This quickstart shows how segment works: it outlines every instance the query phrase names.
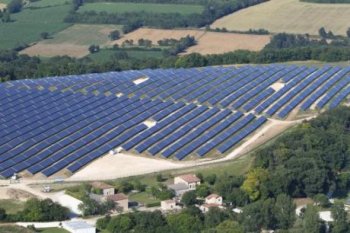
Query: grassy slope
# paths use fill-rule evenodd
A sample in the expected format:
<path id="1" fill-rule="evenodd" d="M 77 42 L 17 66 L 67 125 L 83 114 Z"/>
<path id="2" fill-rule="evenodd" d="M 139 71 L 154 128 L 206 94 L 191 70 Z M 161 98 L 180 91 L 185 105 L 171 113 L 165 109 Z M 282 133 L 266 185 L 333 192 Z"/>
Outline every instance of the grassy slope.
<path id="1" fill-rule="evenodd" d="M 67 4 L 71 4 L 71 1 L 69 0 L 39 0 L 41 1 L 37 1 L 30 3 L 29 7 L 45 7 L 61 5 Z"/>
<path id="2" fill-rule="evenodd" d="M 104 31 L 121 30 L 122 26 L 114 25 L 94 25 L 76 24 L 52 36 L 53 38 L 48 40 L 42 41 L 46 44 L 58 44 L 65 43 L 81 45 L 89 45 L 94 44 L 101 45 L 106 43 L 109 41 L 108 34 Z"/>
<path id="3" fill-rule="evenodd" d="M 34 233 L 34 231 L 28 229 L 23 227 L 17 226 L 0 226 L 0 232 L 3 233 Z"/>
<path id="4" fill-rule="evenodd" d="M 130 51 L 131 50 L 126 50 L 126 51 L 130 57 L 139 58 L 147 58 L 152 57 L 161 58 L 162 56 L 162 52 L 160 51 L 140 51 L 136 50 Z M 109 50 L 107 48 L 106 50 L 102 50 L 99 52 L 98 53 L 90 54 L 88 57 L 92 59 L 97 62 L 107 62 L 113 54 L 117 52 L 118 51 L 113 50 Z"/>
<path id="5" fill-rule="evenodd" d="M 51 33 L 51 34 L 62 30 L 69 26 L 69 24 L 63 23 L 63 20 L 69 10 L 71 9 L 71 5 L 62 5 L 58 6 L 38 9 L 33 10 L 31 9 L 26 9 L 19 13 L 15 14 L 11 16 L 14 21 L 15 22 L 9 23 L 0 24 L 0 49 L 12 48 L 20 44 L 25 43 L 29 44 L 39 40 L 40 38 L 40 33 L 45 32 Z"/>
<path id="6" fill-rule="evenodd" d="M 45 228 L 43 229 L 39 229 L 39 232 L 42 233 L 70 233 L 64 229 L 60 228 Z"/>
<path id="7" fill-rule="evenodd" d="M 3 199 L 5 200 L 0 200 L 0 208 L 1 208 L 5 209 L 8 214 L 13 214 L 18 212 L 19 211 L 23 210 L 24 206 L 25 203 L 21 201 L 8 199 Z"/>
<path id="8" fill-rule="evenodd" d="M 278 32 L 284 32 L 317 35 L 319 28 L 324 27 L 328 30 L 332 30 L 336 34 L 345 35 L 349 26 L 350 18 L 350 5 L 346 4 L 318 4 L 301 2 L 298 0 L 271 0 L 271 1 L 247 8 L 233 14 L 224 17 L 218 20 L 211 25 L 212 29 L 217 27 L 221 28 L 225 27 L 230 30 L 246 31 L 250 29 L 256 29 L 263 28 L 275 33 Z"/>
<path id="9" fill-rule="evenodd" d="M 99 12 L 105 11 L 109 13 L 116 13 L 135 12 L 146 11 L 144 12 L 163 13 L 179 13 L 184 14 L 201 13 L 203 10 L 203 6 L 198 5 L 176 4 L 163 4 L 141 3 L 105 3 L 102 2 L 98 3 L 90 3 L 84 4 L 81 8 L 80 6 L 79 12 L 89 11 L 93 10 Z"/>

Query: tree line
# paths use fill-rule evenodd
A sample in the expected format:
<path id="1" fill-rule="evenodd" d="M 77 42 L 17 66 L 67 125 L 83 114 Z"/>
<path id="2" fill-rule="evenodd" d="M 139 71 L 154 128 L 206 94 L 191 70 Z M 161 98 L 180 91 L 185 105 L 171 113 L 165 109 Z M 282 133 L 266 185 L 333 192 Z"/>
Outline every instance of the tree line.
<path id="1" fill-rule="evenodd" d="M 231 0 L 227 1 L 223 0 L 216 1 L 204 0 L 197 1 L 193 0 L 185 3 L 198 3 L 204 5 L 204 11 L 200 14 L 195 13 L 193 14 L 185 15 L 178 13 L 159 13 L 137 12 L 113 13 L 91 11 L 83 12 L 77 12 L 77 9 L 85 2 L 100 2 L 93 0 L 86 1 L 78 0 L 74 0 L 74 11 L 71 11 L 65 19 L 65 22 L 70 23 L 87 23 L 92 24 L 96 23 L 101 24 L 119 24 L 124 25 L 123 32 L 126 33 L 143 26 L 148 26 L 160 28 L 193 27 L 202 27 L 210 24 L 221 17 L 239 10 L 266 1 L 264 0 Z M 165 3 L 182 4 L 186 1 L 172 0 L 167 1 L 155 0 L 133 0 L 134 3 Z M 117 0 L 112 2 L 126 2 Z"/>

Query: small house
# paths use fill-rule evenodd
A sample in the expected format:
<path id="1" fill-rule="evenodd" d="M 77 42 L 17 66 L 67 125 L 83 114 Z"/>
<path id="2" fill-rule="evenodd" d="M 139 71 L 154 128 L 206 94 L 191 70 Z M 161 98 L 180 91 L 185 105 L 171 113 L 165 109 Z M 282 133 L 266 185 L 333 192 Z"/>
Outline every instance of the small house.
<path id="1" fill-rule="evenodd" d="M 198 184 L 199 186 L 200 184 L 200 180 L 196 175 L 192 174 L 188 174 L 184 175 L 178 176 L 174 178 L 174 184 L 185 184 L 187 185 L 189 190 L 195 190 Z"/>
<path id="2" fill-rule="evenodd" d="M 129 197 L 122 193 L 118 193 L 116 194 L 107 196 L 107 200 L 110 200 L 115 202 L 117 206 L 121 207 L 123 210 L 124 211 L 128 211 L 129 202 L 128 198 Z"/>
<path id="3" fill-rule="evenodd" d="M 92 188 L 99 190 L 101 190 L 102 194 L 105 196 L 114 195 L 115 193 L 115 189 L 114 187 L 103 182 L 92 182 L 91 184 Z"/>
<path id="4" fill-rule="evenodd" d="M 215 204 L 221 206 L 223 203 L 223 198 L 220 196 L 216 194 L 212 194 L 208 196 L 205 199 L 205 203 L 208 204 Z"/>
<path id="5" fill-rule="evenodd" d="M 176 201 L 174 200 L 163 200 L 165 201 L 161 201 L 161 210 L 164 211 L 175 210 L 177 206 L 176 205 Z"/>
<path id="6" fill-rule="evenodd" d="M 223 208 L 222 203 L 223 205 L 223 198 L 220 196 L 216 194 L 211 194 L 205 198 L 205 203 L 199 207 L 202 212 L 204 213 L 208 212 L 210 208 L 216 207 L 219 208 Z"/>
<path id="7" fill-rule="evenodd" d="M 66 230 L 72 233 L 96 233 L 96 228 L 83 221 L 68 221 L 62 223 L 62 227 Z"/>

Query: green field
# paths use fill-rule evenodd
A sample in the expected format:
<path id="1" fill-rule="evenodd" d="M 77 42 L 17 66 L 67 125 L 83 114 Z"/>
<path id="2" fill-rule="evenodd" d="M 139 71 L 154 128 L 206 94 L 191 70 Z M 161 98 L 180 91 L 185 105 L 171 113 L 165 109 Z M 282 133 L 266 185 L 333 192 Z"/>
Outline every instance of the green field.
<path id="1" fill-rule="evenodd" d="M 8 4 L 11 0 L 0 0 L 0 3 Z"/>
<path id="2" fill-rule="evenodd" d="M 38 232 L 43 233 L 70 233 L 64 229 L 60 228 L 45 228 L 43 229 L 38 229 Z"/>
<path id="3" fill-rule="evenodd" d="M 109 40 L 108 35 L 112 30 L 117 30 L 121 31 L 122 26 L 114 25 L 98 25 L 80 24 L 76 24 L 52 36 L 52 38 L 48 40 L 42 41 L 48 44 L 64 44 L 64 43 L 80 45 L 93 45 L 91 44 L 101 45 L 106 44 Z"/>
<path id="4" fill-rule="evenodd" d="M 40 40 L 40 34 L 43 32 L 47 32 L 51 34 L 55 33 L 64 29 L 70 25 L 65 23 L 62 21 L 72 7 L 69 5 L 61 5 L 61 6 L 33 9 L 25 9 L 21 12 L 16 14 L 11 15 L 11 19 L 15 22 L 8 23 L 4 23 L 0 24 L 0 49 L 5 49 L 12 48 L 24 43 L 29 44 L 34 42 Z"/>
<path id="5" fill-rule="evenodd" d="M 21 201 L 9 199 L 1 199 L 0 202 L 0 208 L 1 208 L 5 209 L 8 214 L 14 214 L 24 209 L 24 205 L 25 203 Z"/>
<path id="6" fill-rule="evenodd" d="M 138 50 L 131 50 L 127 49 L 129 50 L 123 50 L 126 51 L 129 57 L 142 59 L 147 58 L 153 57 L 154 58 L 159 58 L 163 57 L 163 55 L 162 51 L 156 51 L 148 50 L 150 51 Z M 88 57 L 92 59 L 97 62 L 105 62 L 109 60 L 110 60 L 111 56 L 121 50 L 103 49 L 104 50 L 100 50 L 100 52 L 92 54 L 91 53 Z"/>
<path id="7" fill-rule="evenodd" d="M 115 3 L 109 3 L 101 2 L 99 3 L 87 3 L 83 5 L 83 6 L 79 8 L 78 12 L 82 12 L 91 11 L 113 13 L 137 12 L 141 12 L 142 11 L 152 13 L 178 13 L 186 15 L 187 14 L 200 13 L 204 10 L 203 6 L 198 5 L 176 4 L 165 4 L 143 3 L 125 3 L 121 2 Z"/>
<path id="8" fill-rule="evenodd" d="M 71 4 L 71 1 L 69 0 L 41 0 L 39 1 L 31 2 L 29 5 L 29 7 L 37 8 L 38 7 L 47 7 L 60 5 Z"/>

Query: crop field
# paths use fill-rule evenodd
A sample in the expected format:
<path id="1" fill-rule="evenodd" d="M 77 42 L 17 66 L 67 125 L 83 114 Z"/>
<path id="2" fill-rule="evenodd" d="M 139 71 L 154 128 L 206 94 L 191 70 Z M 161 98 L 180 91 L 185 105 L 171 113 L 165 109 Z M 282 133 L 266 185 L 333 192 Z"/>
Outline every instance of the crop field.
<path id="1" fill-rule="evenodd" d="M 266 35 L 256 35 L 244 34 L 228 33 L 206 32 L 203 36 L 198 39 L 198 44 L 189 48 L 185 54 L 194 53 L 199 53 L 204 55 L 209 54 L 218 54 L 235 51 L 236 50 L 242 50 L 259 51 L 263 49 L 270 41 L 270 36 Z"/>
<path id="2" fill-rule="evenodd" d="M 21 53 L 30 55 L 31 56 L 35 56 L 50 57 L 62 55 L 67 55 L 73 57 L 83 57 L 89 54 L 88 47 L 93 44 L 99 45 L 102 47 L 109 45 L 109 40 L 108 35 L 111 31 L 120 29 L 122 27 L 115 25 L 88 25 L 76 24 L 54 35 L 53 34 L 53 38 L 41 41 L 34 45 L 22 51 Z"/>
<path id="3" fill-rule="evenodd" d="M 349 26 L 350 18 L 350 4 L 320 4 L 301 2 L 298 0 L 271 0 L 271 1 L 247 8 L 217 20 L 210 26 L 213 28 L 226 28 L 230 30 L 246 31 L 250 29 L 265 29 L 271 32 L 276 33 L 282 32 L 303 34 L 318 35 L 318 31 L 321 27 L 325 27 L 327 31 L 331 30 L 334 34 L 345 35 Z"/>
<path id="4" fill-rule="evenodd" d="M 134 3 L 122 2 L 114 3 L 102 2 L 97 3 L 87 3 L 80 7 L 78 12 L 94 11 L 99 12 L 115 13 L 136 12 L 140 12 L 142 11 L 150 13 L 172 13 L 187 14 L 200 13 L 204 10 L 203 6 L 198 5 L 180 4 L 165 4 L 143 3 Z"/>
<path id="5" fill-rule="evenodd" d="M 142 28 L 135 31 L 125 35 L 125 36 L 116 42 L 119 46 L 126 40 L 132 40 L 136 43 L 140 38 L 151 40 L 154 45 L 157 45 L 157 41 L 164 39 L 179 39 L 188 35 L 194 36 L 198 44 L 189 48 L 187 53 L 191 53 L 195 52 L 203 54 L 218 54 L 237 50 L 241 49 L 245 49 L 255 51 L 261 50 L 270 40 L 270 36 L 264 35 L 251 35 L 247 34 L 227 33 L 208 32 L 201 30 L 172 30 L 154 29 Z"/>
<path id="6" fill-rule="evenodd" d="M 0 24 L 0 49 L 4 49 L 16 47 L 20 44 L 29 44 L 39 40 L 41 32 L 47 32 L 51 34 L 62 30 L 69 26 L 69 24 L 64 23 L 63 20 L 67 13 L 71 8 L 71 6 L 66 4 L 58 6 L 52 7 L 48 7 L 33 9 L 25 9 L 21 12 L 16 14 L 11 15 L 11 19 L 15 21 L 11 23 L 4 23 Z"/>

